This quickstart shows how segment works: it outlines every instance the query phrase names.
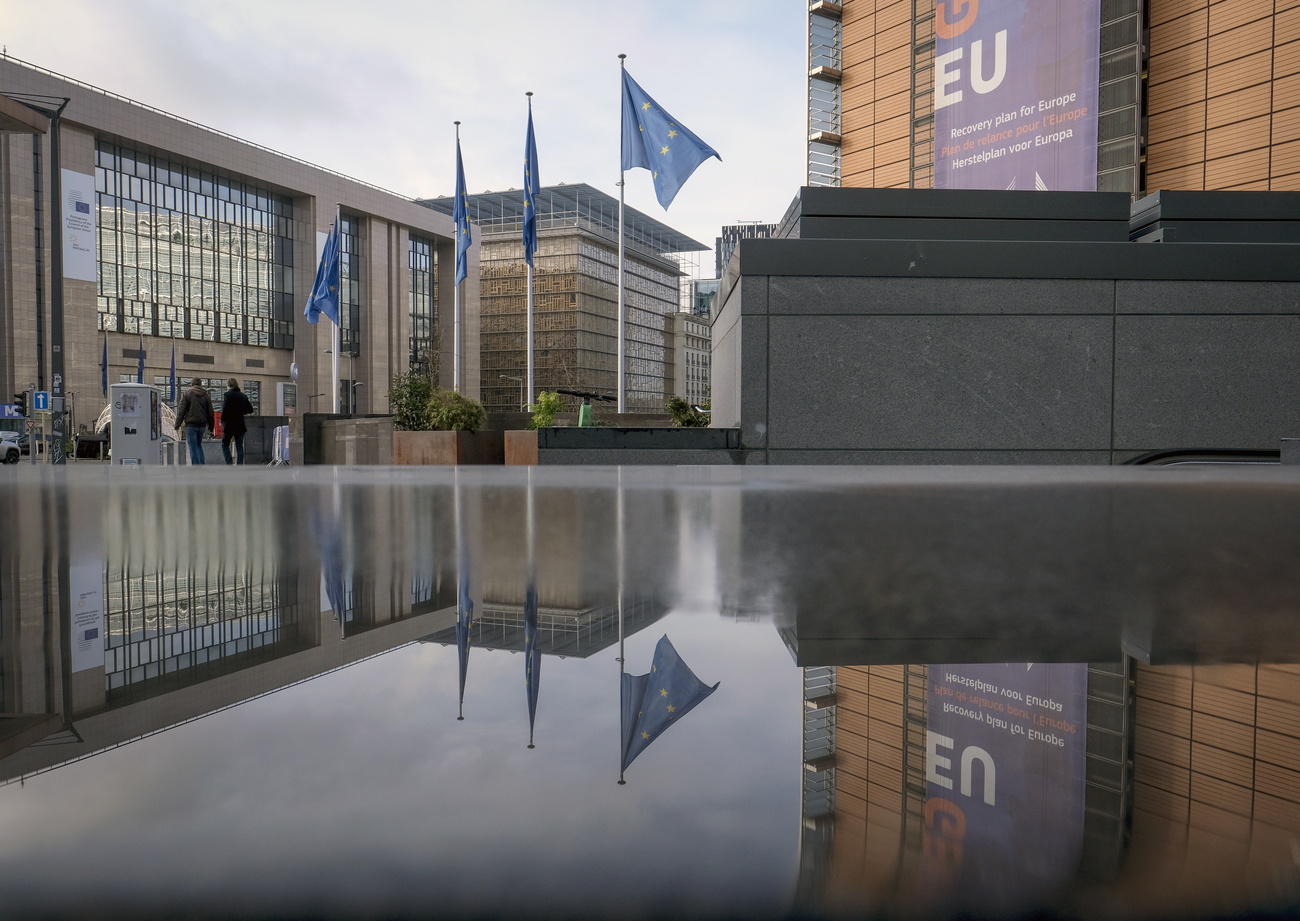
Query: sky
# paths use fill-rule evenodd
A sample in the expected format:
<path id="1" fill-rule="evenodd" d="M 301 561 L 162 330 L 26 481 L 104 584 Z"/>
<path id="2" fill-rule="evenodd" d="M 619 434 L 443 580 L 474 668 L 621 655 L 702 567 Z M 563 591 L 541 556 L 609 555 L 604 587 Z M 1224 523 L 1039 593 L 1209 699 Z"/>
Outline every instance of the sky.
<path id="1" fill-rule="evenodd" d="M 542 184 L 585 182 L 616 197 L 619 169 L 619 53 L 636 81 L 664 108 L 718 151 L 722 158 L 702 164 L 666 213 L 656 201 L 648 171 L 628 172 L 626 203 L 711 247 L 723 224 L 778 221 L 804 181 L 806 6 L 794 0 L 669 0 L 596 4 L 560 0 L 500 0 L 486 5 L 436 0 L 316 0 L 224 0 L 219 4 L 178 0 L 51 0 L 0 5 L 0 42 L 12 57 L 411 198 L 450 195 L 455 185 L 455 124 L 458 119 L 469 193 L 521 187 L 528 90 L 532 96 Z M 711 276 L 712 257 L 704 252 L 700 267 Z"/>

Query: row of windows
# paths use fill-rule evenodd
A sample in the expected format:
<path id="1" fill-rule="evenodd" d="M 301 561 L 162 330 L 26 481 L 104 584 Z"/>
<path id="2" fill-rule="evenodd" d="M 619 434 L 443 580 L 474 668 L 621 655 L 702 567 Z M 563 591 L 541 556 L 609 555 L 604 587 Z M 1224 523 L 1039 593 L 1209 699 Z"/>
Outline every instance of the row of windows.
<path id="1" fill-rule="evenodd" d="M 293 335 L 292 322 L 234 312 L 180 307 L 130 299 L 100 297 L 97 304 L 99 315 L 99 329 L 160 338 L 284 348 L 292 348 Z"/>

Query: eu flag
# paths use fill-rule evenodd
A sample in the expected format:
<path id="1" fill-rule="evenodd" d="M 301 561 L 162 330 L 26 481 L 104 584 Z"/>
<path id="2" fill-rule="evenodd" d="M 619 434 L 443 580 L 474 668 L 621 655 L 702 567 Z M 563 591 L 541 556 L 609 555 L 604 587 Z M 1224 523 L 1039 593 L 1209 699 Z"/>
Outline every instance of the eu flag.
<path id="1" fill-rule="evenodd" d="M 337 326 L 339 322 L 339 295 L 341 272 L 340 257 L 340 230 L 338 219 L 331 225 L 331 230 L 327 238 L 313 286 L 304 311 L 309 323 L 316 324 L 322 313 Z"/>
<path id="2" fill-rule="evenodd" d="M 537 248 L 536 202 L 540 187 L 537 152 L 530 101 L 525 149 L 523 189 L 524 195 L 523 237 L 524 257 L 527 265 L 534 266 L 533 256 Z"/>
<path id="3" fill-rule="evenodd" d="M 666 635 L 657 644 L 649 674 L 636 676 L 623 674 L 621 684 L 622 771 L 626 769 L 636 757 L 670 726 L 716 690 L 720 682 L 710 687 L 701 682 L 679 656 Z"/>
<path id="4" fill-rule="evenodd" d="M 454 207 L 454 219 L 456 231 L 456 257 L 454 282 L 458 285 L 468 276 L 467 254 L 472 242 L 468 212 L 467 193 L 459 140 L 457 137 L 456 154 L 456 187 Z"/>
<path id="5" fill-rule="evenodd" d="M 639 167 L 650 170 L 659 204 L 667 210 L 680 188 L 702 162 L 709 157 L 721 158 L 719 154 L 665 111 L 623 69 L 622 114 L 622 166 L 624 170 Z"/>

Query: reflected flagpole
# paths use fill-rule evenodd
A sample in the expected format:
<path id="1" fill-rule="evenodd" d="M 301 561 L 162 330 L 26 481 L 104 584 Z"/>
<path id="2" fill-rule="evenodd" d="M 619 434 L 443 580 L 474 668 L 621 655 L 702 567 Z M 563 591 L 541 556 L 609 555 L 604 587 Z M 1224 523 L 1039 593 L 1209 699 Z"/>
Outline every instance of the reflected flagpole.
<path id="1" fill-rule="evenodd" d="M 528 749 L 534 749 L 534 726 L 539 693 L 541 654 L 538 645 L 538 628 L 539 604 L 536 586 L 536 529 L 535 506 L 532 468 L 528 467 L 527 474 L 526 514 L 526 562 L 528 583 L 524 603 L 525 657 L 525 674 L 530 726 Z"/>
<path id="2" fill-rule="evenodd" d="M 522 411 L 535 402 L 534 321 L 534 255 L 538 247 L 536 206 L 540 185 L 536 144 L 533 123 L 531 101 L 533 94 L 530 90 L 526 95 L 528 99 L 528 121 L 525 147 L 523 243 L 527 274 L 526 333 L 526 385 L 527 401 Z"/>
<path id="3" fill-rule="evenodd" d="M 459 479 L 459 468 L 454 473 L 453 510 L 457 549 L 457 609 L 456 632 L 458 657 L 459 685 L 458 720 L 463 720 L 463 706 L 473 621 L 473 603 L 470 595 L 469 576 L 468 543 L 464 530 L 464 518 L 461 506 L 462 500 Z"/>
<path id="4" fill-rule="evenodd" d="M 620 151 L 618 233 L 617 311 L 617 411 L 620 415 L 626 412 L 625 383 L 626 350 L 625 337 L 625 286 L 624 271 L 625 249 L 625 172 L 626 154 L 622 147 L 625 143 L 626 125 L 622 125 L 620 135 Z M 623 87 L 626 54 L 619 54 L 620 66 L 620 107 L 622 112 Z M 623 656 L 620 649 L 620 661 Z M 621 117 L 626 118 L 626 113 Z"/>
<path id="5" fill-rule="evenodd" d="M 620 673 L 619 677 L 620 725 L 620 768 L 618 784 L 624 786 L 624 767 L 621 753 L 630 728 L 628 724 L 629 715 L 627 707 L 624 702 L 625 669 L 624 590 L 625 565 L 624 520 L 624 495 L 622 483 L 622 466 L 617 470 L 616 504 L 616 561 L 619 651 L 618 658 Z"/>

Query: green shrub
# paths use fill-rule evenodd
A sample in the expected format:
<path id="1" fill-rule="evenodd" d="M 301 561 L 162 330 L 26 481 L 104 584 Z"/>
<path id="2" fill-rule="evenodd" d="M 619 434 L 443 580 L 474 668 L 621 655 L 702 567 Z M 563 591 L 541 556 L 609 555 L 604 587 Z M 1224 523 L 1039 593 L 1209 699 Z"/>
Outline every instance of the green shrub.
<path id="1" fill-rule="evenodd" d="M 530 404 L 528 408 L 534 415 L 529 425 L 529 429 L 537 429 L 554 426 L 554 416 L 565 409 L 565 404 L 563 399 L 558 393 L 543 391 L 538 394 L 536 403 Z"/>
<path id="2" fill-rule="evenodd" d="M 698 410 L 680 396 L 674 395 L 665 404 L 666 411 L 671 415 L 674 427 L 708 427 L 710 423 L 710 415 L 703 410 L 709 410 L 709 403 L 705 402 Z"/>
<path id="3" fill-rule="evenodd" d="M 432 392 L 427 404 L 428 415 L 431 429 L 443 431 L 457 431 L 462 430 L 475 432 L 485 423 L 487 415 L 481 403 L 453 390 L 437 389 Z"/>
<path id="4" fill-rule="evenodd" d="M 426 431 L 433 428 L 429 412 L 429 402 L 434 390 L 431 376 L 408 370 L 397 375 L 388 394 L 388 398 L 396 430 L 409 431 Z"/>

